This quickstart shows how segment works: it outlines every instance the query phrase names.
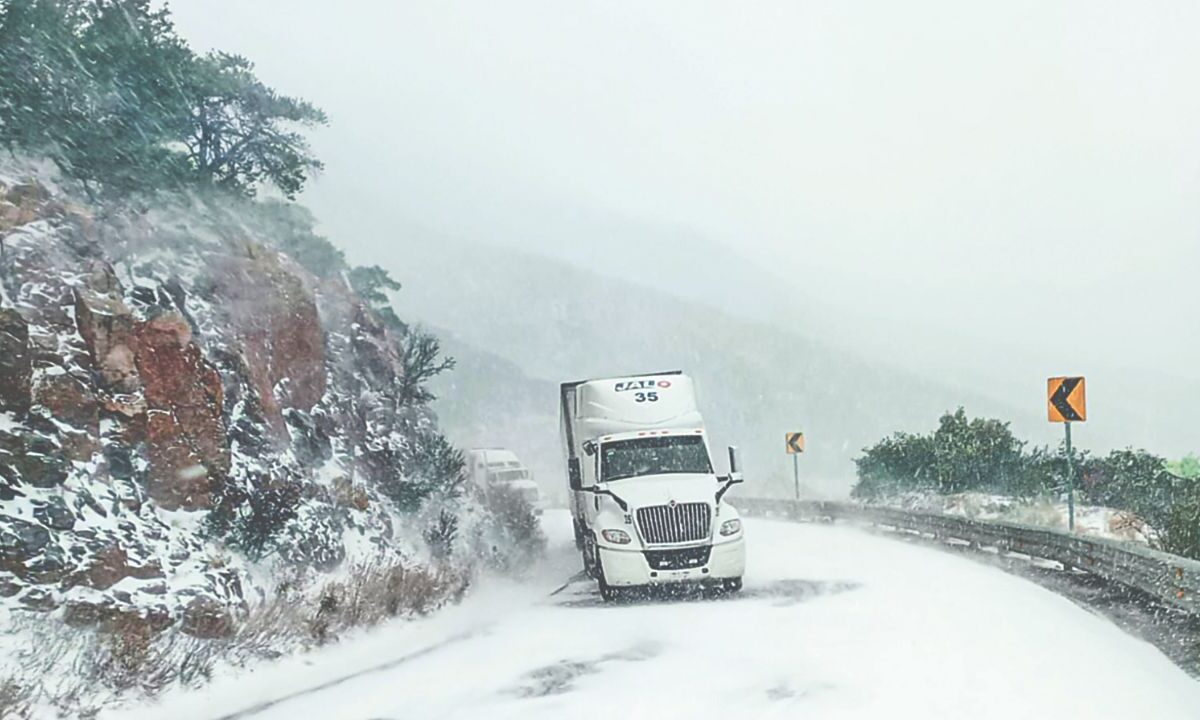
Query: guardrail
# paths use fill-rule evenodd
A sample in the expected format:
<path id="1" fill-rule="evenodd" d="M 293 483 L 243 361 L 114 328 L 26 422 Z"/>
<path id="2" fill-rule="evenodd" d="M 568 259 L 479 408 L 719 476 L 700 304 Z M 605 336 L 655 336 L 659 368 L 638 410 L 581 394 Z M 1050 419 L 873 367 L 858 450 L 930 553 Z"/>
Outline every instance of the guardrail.
<path id="1" fill-rule="evenodd" d="M 800 521 L 828 519 L 870 524 L 885 530 L 928 535 L 940 541 L 960 541 L 976 548 L 987 547 L 1060 563 L 1065 568 L 1076 568 L 1139 590 L 1192 615 L 1200 616 L 1200 562 L 1158 551 L 1136 544 L 1085 536 L 1047 528 L 966 518 L 962 517 L 843 502 L 826 502 L 752 498 L 732 498 L 730 502 L 747 515 L 779 516 Z"/>

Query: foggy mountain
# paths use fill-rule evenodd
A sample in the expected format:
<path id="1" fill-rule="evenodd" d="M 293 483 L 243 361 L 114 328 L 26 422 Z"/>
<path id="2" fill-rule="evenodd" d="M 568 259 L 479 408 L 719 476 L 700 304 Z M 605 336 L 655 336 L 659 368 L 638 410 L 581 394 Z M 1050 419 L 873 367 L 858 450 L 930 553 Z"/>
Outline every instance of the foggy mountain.
<path id="1" fill-rule="evenodd" d="M 510 246 L 702 302 L 906 369 L 913 374 L 1012 404 L 1014 429 L 1038 443 L 1057 442 L 1062 430 L 1044 422 L 1045 377 L 1086 374 L 1094 411 L 1076 441 L 1095 451 L 1132 444 L 1174 457 L 1196 449 L 1191 408 L 1200 401 L 1192 270 L 1200 259 L 1195 227 L 1197 134 L 1200 106 L 1193 84 L 1195 7 L 1181 6 L 1176 15 L 1089 4 L 1059 15 L 1006 6 L 955 16 L 949 33 L 944 9 L 770 4 L 730 14 L 722 6 L 548 7 L 541 3 L 462 8 L 374 2 L 369 25 L 318 4 L 191 0 L 176 9 L 195 41 L 247 52 L 277 81 L 309 89 L 315 101 L 347 119 L 313 135 L 328 168 L 305 194 L 329 234 L 362 263 L 383 262 L 397 216 L 443 234 Z M 291 32 L 356 38 L 315 55 L 302 45 L 255 31 L 286 14 Z M 1019 27 L 1024 49 L 1011 57 L 997 42 L 996 28 Z M 1095 13 L 1088 34 L 1075 33 L 1075 17 Z"/>
<path id="2" fill-rule="evenodd" d="M 475 217 L 461 218 L 446 235 L 477 239 L 491 246 L 535 254 L 664 292 L 691 301 L 719 307 L 726 313 L 791 328 L 819 328 L 821 332 L 832 330 L 837 318 L 844 315 L 807 291 L 803 276 L 790 278 L 788 264 L 767 268 L 698 229 L 682 224 L 627 217 L 615 212 L 582 207 L 570 198 L 554 198 L 555 202 L 540 206 L 533 212 L 495 219 L 499 213 L 490 214 L 486 223 Z"/>
<path id="3" fill-rule="evenodd" d="M 454 237 L 478 239 L 496 251 L 537 254 L 594 274 L 616 278 L 735 316 L 817 340 L 829 351 L 871 360 L 881 359 L 889 366 L 937 384 L 952 398 L 982 397 L 1008 409 L 1002 419 L 1011 421 L 1016 434 L 1034 443 L 1056 445 L 1061 441 L 1062 429 L 1045 421 L 1044 380 L 1054 374 L 1086 375 L 1094 411 L 1075 437 L 1078 446 L 1102 453 L 1117 447 L 1141 447 L 1172 458 L 1193 450 L 1196 440 L 1190 431 L 1192 407 L 1200 398 L 1200 383 L 1151 360 L 1177 360 L 1166 337 L 1160 349 L 1140 341 L 1128 325 L 1115 323 L 1099 332 L 1087 325 L 1088 309 L 1069 303 L 1055 310 L 1029 306 L 1026 332 L 1013 335 L 997 332 L 989 305 L 970 293 L 947 299 L 960 307 L 960 320 L 950 326 L 916 312 L 900 324 L 886 318 L 890 297 L 865 275 L 857 280 L 860 300 L 854 304 L 834 303 L 812 282 L 813 268 L 785 254 L 768 267 L 742 254 L 734 244 L 715 240 L 699 229 L 586 208 L 567 200 L 527 213 L 514 213 L 489 225 L 471 213 L 456 220 Z M 1051 323 L 1061 328 L 1055 341 L 1039 339 L 1040 330 Z M 1019 292 L 1009 298 L 1013 306 L 1028 302 Z M 1193 320 L 1180 316 L 1180 333 Z M 863 255 L 864 268 L 878 259 Z M 388 255 L 376 249 L 370 261 Z M 430 233 L 417 229 L 417 238 Z M 1160 307 L 1168 315 L 1173 307 Z"/>
<path id="4" fill-rule="evenodd" d="M 428 237 L 396 250 L 406 261 L 390 269 L 406 288 L 395 297 L 402 314 L 453 333 L 458 339 L 446 346 L 461 364 L 440 386 L 442 399 L 435 405 L 453 438 L 486 445 L 502 444 L 512 437 L 515 451 L 541 455 L 546 451 L 515 444 L 533 437 L 558 439 L 556 384 L 568 380 L 682 368 L 694 376 L 715 449 L 731 443 L 743 447 L 748 477 L 779 493 L 791 487 L 791 472 L 783 448 L 783 432 L 800 429 L 808 433 L 809 451 L 801 463 L 802 482 L 811 494 L 842 494 L 853 480 L 852 458 L 865 446 L 894 431 L 932 428 L 941 412 L 963 403 L 969 412 L 1010 418 L 1012 411 L 996 400 L 967 394 L 821 344 L 767 324 L 749 322 L 729 312 L 547 258 L 470 242 Z"/>

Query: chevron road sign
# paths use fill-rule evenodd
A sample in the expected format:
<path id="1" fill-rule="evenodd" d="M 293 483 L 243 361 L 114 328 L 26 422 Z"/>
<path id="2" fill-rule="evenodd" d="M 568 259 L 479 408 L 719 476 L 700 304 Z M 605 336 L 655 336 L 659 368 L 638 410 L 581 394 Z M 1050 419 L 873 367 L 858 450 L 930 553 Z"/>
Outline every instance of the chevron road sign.
<path id="1" fill-rule="evenodd" d="M 1074 532 L 1074 469 L 1071 430 L 1072 423 L 1086 421 L 1085 377 L 1053 377 L 1048 379 L 1047 390 L 1048 421 L 1063 423 L 1065 434 L 1065 449 L 1067 464 L 1068 508 L 1068 530 Z"/>
<path id="2" fill-rule="evenodd" d="M 1048 380 L 1047 402 L 1049 422 L 1086 422 L 1085 378 L 1081 377 L 1056 377 Z"/>
<path id="3" fill-rule="evenodd" d="M 801 432 L 790 432 L 785 434 L 786 450 L 788 454 L 804 453 L 804 434 Z"/>

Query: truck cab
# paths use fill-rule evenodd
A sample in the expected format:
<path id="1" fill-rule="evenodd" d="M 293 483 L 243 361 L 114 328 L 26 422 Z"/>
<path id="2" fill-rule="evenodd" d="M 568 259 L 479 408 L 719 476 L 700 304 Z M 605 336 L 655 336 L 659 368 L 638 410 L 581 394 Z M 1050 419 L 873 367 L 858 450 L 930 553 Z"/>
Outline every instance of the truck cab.
<path id="1" fill-rule="evenodd" d="M 597 581 L 605 600 L 614 596 L 623 588 L 687 583 L 734 591 L 741 587 L 745 563 L 744 533 L 737 511 L 722 499 L 730 488 L 741 481 L 736 450 L 729 448 L 730 469 L 727 475 L 716 474 L 691 379 L 678 371 L 638 376 L 579 381 L 561 385 L 561 414 L 574 532 L 586 572 Z"/>
<path id="2" fill-rule="evenodd" d="M 475 486 L 486 496 L 491 493 L 499 491 L 506 491 L 520 498 L 538 515 L 542 514 L 543 504 L 538 487 L 531 472 L 512 450 L 501 448 L 477 448 L 466 451 L 466 459 L 468 474 Z"/>

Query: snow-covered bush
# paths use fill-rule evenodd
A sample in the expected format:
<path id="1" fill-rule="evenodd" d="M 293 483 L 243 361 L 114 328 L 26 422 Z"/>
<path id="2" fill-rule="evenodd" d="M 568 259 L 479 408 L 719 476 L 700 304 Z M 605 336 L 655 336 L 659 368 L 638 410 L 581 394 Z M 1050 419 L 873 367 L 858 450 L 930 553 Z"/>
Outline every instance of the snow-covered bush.
<path id="1" fill-rule="evenodd" d="M 501 571 L 516 572 L 524 571 L 544 553 L 547 541 L 538 518 L 528 500 L 519 492 L 500 486 L 496 486 L 483 493 L 483 504 L 486 510 L 485 519 L 477 540 L 480 555 L 485 558 L 490 566 Z"/>
<path id="2" fill-rule="evenodd" d="M 1150 523 L 1157 532 L 1156 545 L 1169 552 L 1200 559 L 1200 480 L 1178 476 L 1170 471 L 1164 459 L 1146 451 L 1127 448 L 1115 450 L 1101 458 L 1085 457 L 1082 462 L 1082 495 L 1097 504 L 1130 510 Z"/>
<path id="3" fill-rule="evenodd" d="M 922 497 L 976 493 L 977 497 L 1001 496 L 1022 499 L 1021 512 L 1006 512 L 1007 519 L 1034 523 L 1041 516 L 1052 522 L 1059 515 L 1031 502 L 1037 498 L 1066 492 L 1068 466 L 1064 448 L 1031 447 L 1014 437 L 1005 422 L 987 419 L 969 419 L 961 407 L 957 412 L 944 414 L 936 430 L 929 434 L 897 433 L 866 449 L 856 461 L 859 479 L 851 494 L 859 499 L 941 511 L 941 502 L 927 503 Z M 1182 477 L 1171 472 L 1165 459 L 1143 450 L 1115 449 L 1102 458 L 1085 451 L 1075 451 L 1073 464 L 1080 503 L 1132 513 L 1128 521 L 1139 527 L 1137 534 L 1148 536 L 1156 547 L 1177 554 L 1200 559 L 1200 479 Z"/>
<path id="4" fill-rule="evenodd" d="M 955 412 L 943 415 L 936 430 L 929 434 L 897 433 L 864 450 L 863 455 L 855 460 L 858 471 L 858 481 L 852 492 L 857 498 L 874 499 L 906 492 L 951 493 L 972 490 L 1020 495 L 1035 494 L 1049 488 L 1050 478 L 1041 472 L 1042 457 L 1037 451 L 1025 453 L 1025 444 L 1013 435 L 1007 423 L 992 419 L 968 418 L 962 407 Z"/>

